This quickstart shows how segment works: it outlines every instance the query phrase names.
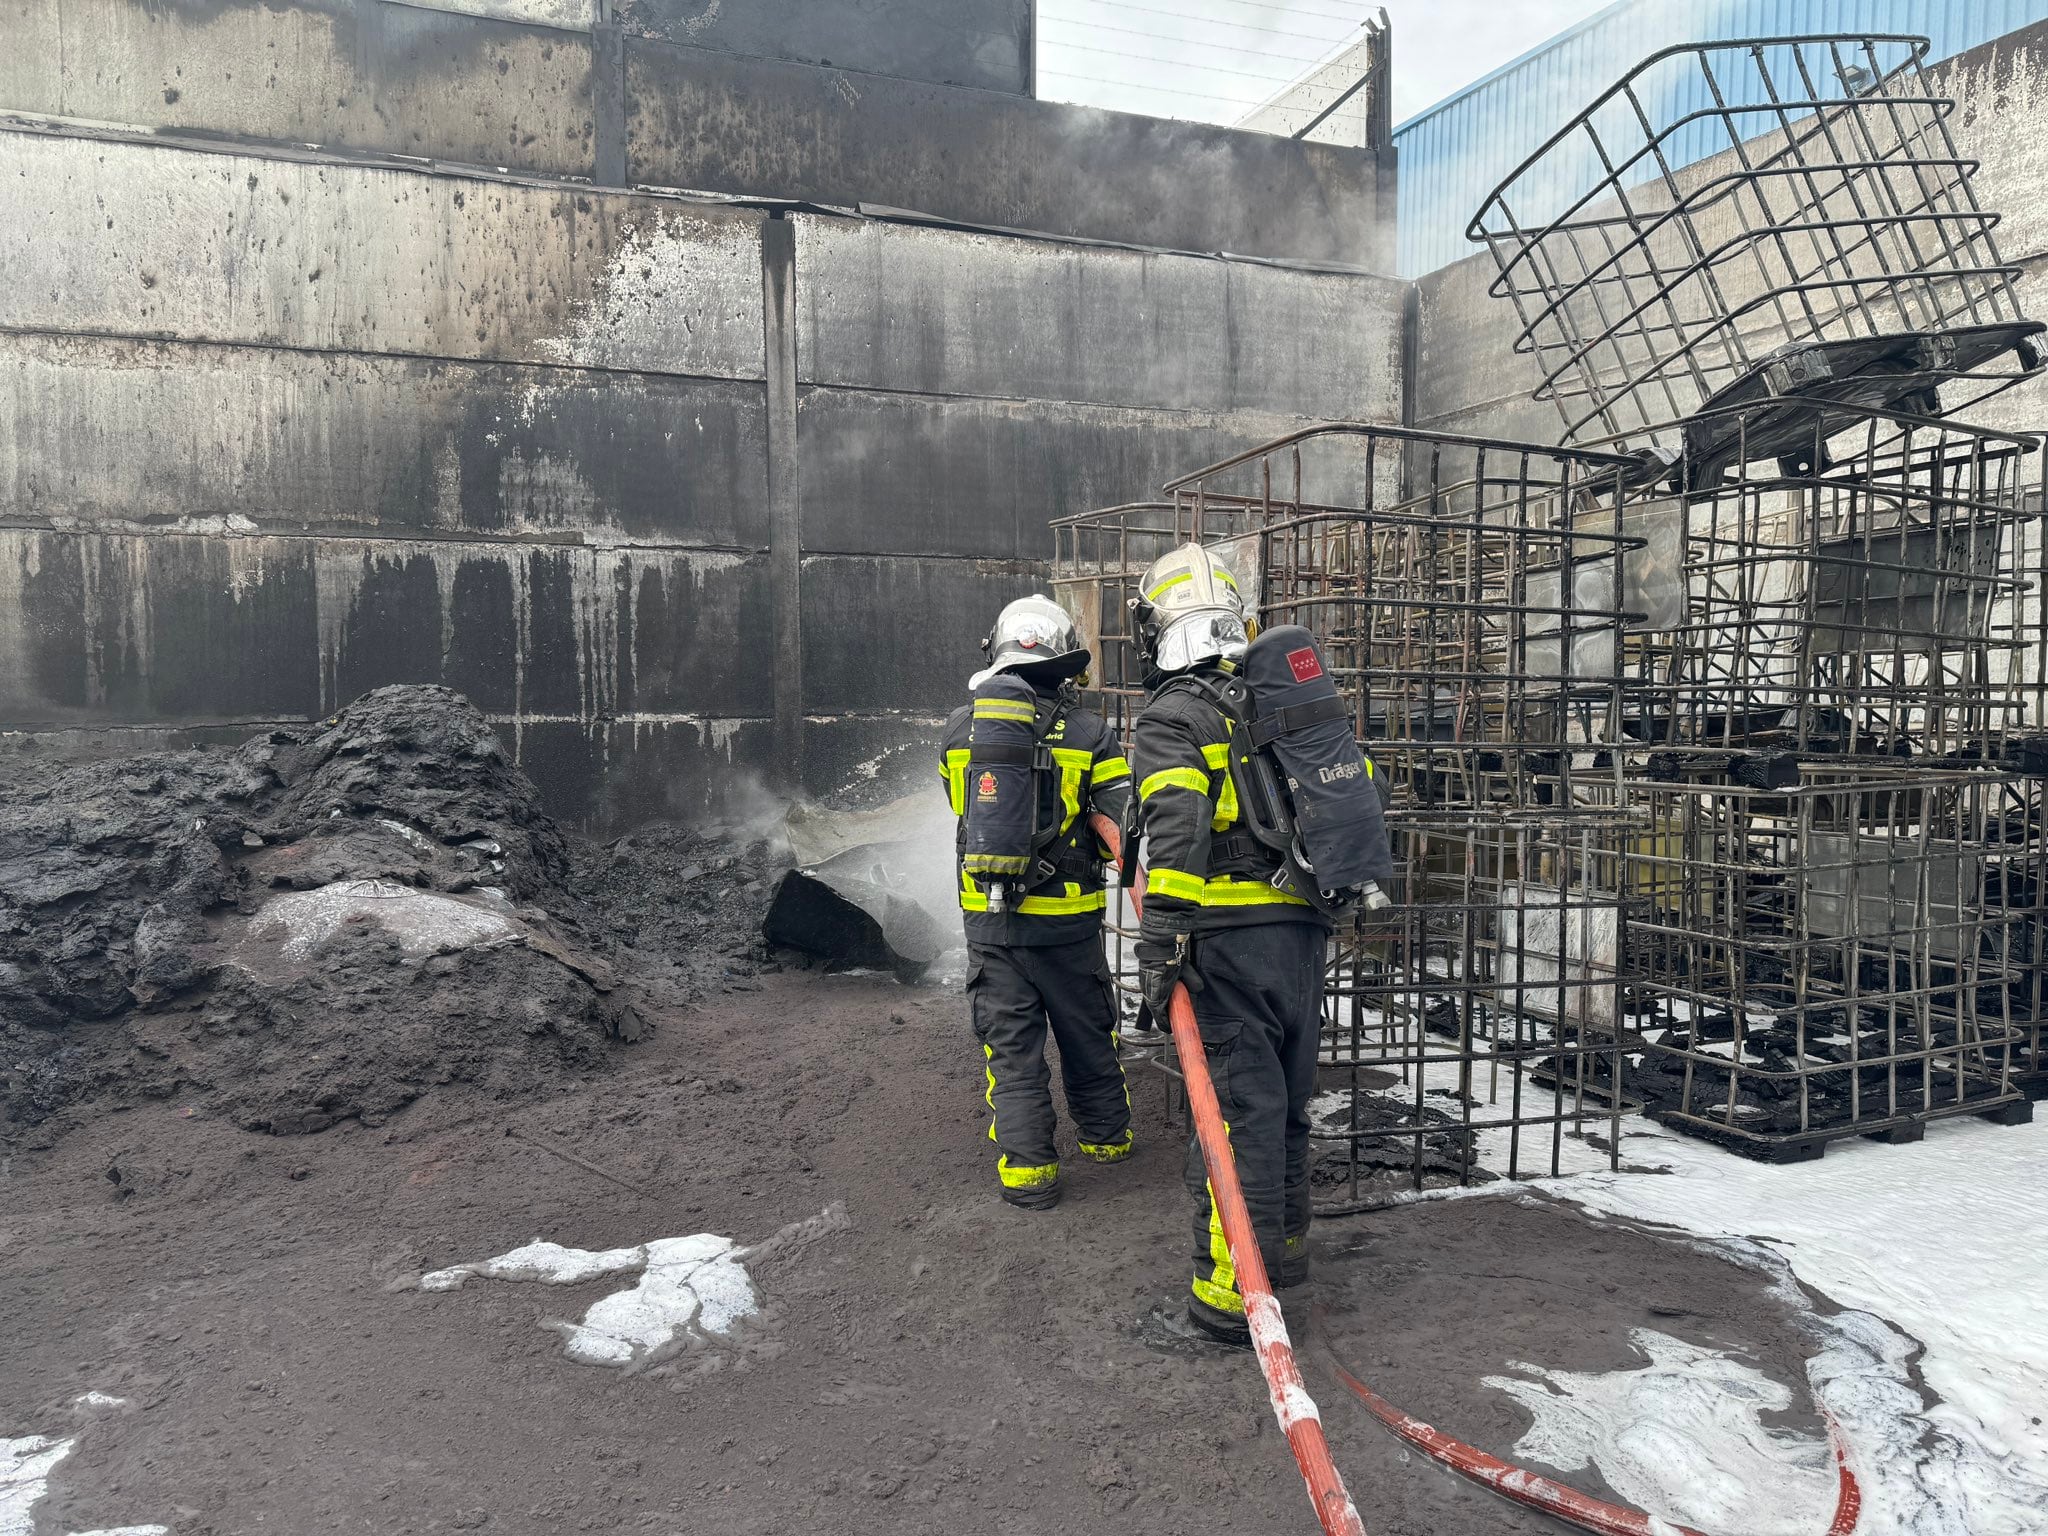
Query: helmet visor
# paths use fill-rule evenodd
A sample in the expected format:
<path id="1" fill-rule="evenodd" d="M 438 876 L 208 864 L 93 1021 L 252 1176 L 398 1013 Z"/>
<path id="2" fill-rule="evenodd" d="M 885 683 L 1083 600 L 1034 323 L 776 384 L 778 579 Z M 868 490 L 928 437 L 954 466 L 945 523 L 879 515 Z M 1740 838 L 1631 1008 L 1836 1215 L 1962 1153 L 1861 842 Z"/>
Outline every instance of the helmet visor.
<path id="1" fill-rule="evenodd" d="M 1248 642 L 1245 624 L 1235 615 L 1217 609 L 1185 616 L 1174 621 L 1162 632 L 1155 660 L 1161 672 L 1176 672 L 1212 659 L 1241 656 Z"/>

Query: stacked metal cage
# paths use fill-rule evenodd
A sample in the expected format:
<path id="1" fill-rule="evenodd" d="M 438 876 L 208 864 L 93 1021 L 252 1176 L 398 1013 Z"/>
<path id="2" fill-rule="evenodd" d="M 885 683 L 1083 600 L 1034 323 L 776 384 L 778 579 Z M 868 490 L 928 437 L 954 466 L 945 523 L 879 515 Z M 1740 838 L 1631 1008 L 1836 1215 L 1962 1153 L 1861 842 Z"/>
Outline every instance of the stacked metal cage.
<path id="1" fill-rule="evenodd" d="M 1669 49 L 1645 62 L 1566 127 L 1491 197 L 1474 222 L 1525 325 L 1517 348 L 1536 357 L 1569 439 L 1631 454 L 1639 462 L 1617 526 L 1643 538 L 1631 576 L 1629 800 L 1648 820 L 1617 877 L 1631 904 L 1631 1022 L 1645 1051 L 1638 1085 L 1653 1114 L 1760 1156 L 1807 1157 L 1840 1135 L 1913 1136 L 1942 1114 L 2026 1112 L 2016 1079 L 2039 1007 L 2038 795 L 2024 738 L 2041 720 L 2025 617 L 2032 439 L 1970 430 L 1940 418 L 2040 367 L 2039 325 L 2027 320 L 1946 120 L 1953 108 L 1923 73 L 1919 38 L 1798 37 Z M 1704 76 L 1713 111 L 1665 112 L 1678 76 Z"/>
<path id="2" fill-rule="evenodd" d="M 1321 1090 L 1313 1106 L 1316 1198 L 1323 1211 L 1362 1209 L 1411 1190 L 1489 1178 L 1546 1175 L 1613 1158 L 1624 1074 L 1616 1021 L 1623 992 L 1624 912 L 1617 879 L 1639 819 L 1624 803 L 1624 612 L 1617 601 L 1628 536 L 1577 521 L 1572 509 L 1619 496 L 1630 459 L 1384 428 L 1310 429 L 1171 483 L 1166 498 L 1056 522 L 1055 583 L 1097 647 L 1099 700 L 1125 722 L 1142 681 L 1128 638 L 1125 602 L 1147 563 L 1188 538 L 1217 547 L 1270 623 L 1302 623 L 1318 633 L 1384 785 L 1398 864 L 1397 906 L 1339 934 L 1330 951 Z"/>
<path id="3" fill-rule="evenodd" d="M 1927 420 L 1869 415 L 1854 440 L 1835 435 L 1832 466 L 1819 475 L 1785 475 L 1772 463 L 1724 469 L 1709 491 L 1632 500 L 1622 525 L 1649 535 L 1631 598 L 1645 615 L 1629 638 L 1629 799 L 1648 819 L 1620 880 L 1633 905 L 1631 1022 L 1648 1054 L 1636 1087 L 1658 1117 L 1774 1159 L 1815 1155 L 1829 1139 L 1864 1133 L 1909 1140 L 1940 1115 L 2026 1111 L 2014 1074 L 2026 1010 L 2040 841 L 2022 622 L 2030 441 Z"/>
<path id="4" fill-rule="evenodd" d="M 1375 426 L 1304 431 L 1168 484 L 1161 499 L 1057 523 L 1057 581 L 1098 644 L 1101 698 L 1124 721 L 1142 683 L 1126 639 L 1126 594 L 1150 560 L 1189 537 L 1221 548 L 1270 622 L 1300 622 L 1323 636 L 1391 800 L 1401 887 L 1394 912 L 1341 934 L 1331 950 L 1317 1175 L 1323 1209 L 1356 1209 L 1434 1183 L 1562 1171 L 1615 1144 L 1630 1107 L 1754 1156 L 1793 1160 L 1847 1135 L 1910 1139 L 1944 1115 L 2022 1118 L 2048 1069 L 2048 875 L 2042 853 L 2048 741 L 2048 632 L 2037 442 L 1945 419 L 2040 367 L 2043 353 L 1947 126 L 1954 105 L 1929 84 L 1918 38 L 1790 37 L 1669 49 L 1645 62 L 1546 144 L 1486 202 L 1470 232 L 1490 248 L 1570 447 L 1551 448 Z M 1703 81 L 1713 110 L 1672 109 Z"/>

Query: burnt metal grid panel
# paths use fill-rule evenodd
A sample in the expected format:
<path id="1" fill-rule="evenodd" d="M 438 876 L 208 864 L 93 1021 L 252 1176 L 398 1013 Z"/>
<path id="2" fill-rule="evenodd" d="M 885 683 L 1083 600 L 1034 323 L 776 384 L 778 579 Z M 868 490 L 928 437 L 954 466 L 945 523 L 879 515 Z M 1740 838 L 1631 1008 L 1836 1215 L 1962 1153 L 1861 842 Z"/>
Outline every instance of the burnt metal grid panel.
<path id="1" fill-rule="evenodd" d="M 1129 645 L 1126 599 L 1152 558 L 1191 537 L 1217 549 L 1256 594 L 1265 623 L 1304 623 L 1321 636 L 1361 737 L 1392 794 L 1388 816 L 1397 856 L 1396 908 L 1340 933 L 1330 951 L 1321 1087 L 1314 1109 L 1316 1203 L 1323 1212 L 1365 1209 L 1422 1187 L 1560 1172 L 1567 1137 L 1603 1131 L 1611 1161 L 1623 1101 L 1617 1015 L 1625 939 L 1621 893 L 1588 883 L 1587 871 L 1618 872 L 1635 816 L 1623 803 L 1617 732 L 1625 717 L 1618 565 L 1636 541 L 1629 533 L 1574 525 L 1572 508 L 1601 490 L 1615 498 L 1633 464 L 1626 458 L 1388 428 L 1311 428 L 1171 483 L 1164 498 L 1056 523 L 1055 587 L 1098 644 L 1097 699 L 1126 726 L 1143 683 Z M 1607 582 L 1567 579 L 1604 564 Z"/>
<path id="2" fill-rule="evenodd" d="M 2016 897 L 2034 872 L 2026 780 L 1995 769 L 1805 765 L 1798 783 L 1774 790 L 1711 782 L 1636 782 L 1631 794 L 1649 809 L 1648 826 L 1628 850 L 1622 883 L 1638 908 L 1629 924 L 1630 1026 L 1645 1048 L 1631 1083 L 1653 1117 L 1753 1155 L 1782 1159 L 1816 1155 L 1825 1141 L 1851 1135 L 1917 1136 L 1928 1121 L 1948 1115 L 2025 1112 L 2025 1096 L 2013 1076 L 2020 1040 L 2012 989 L 2024 969 L 2031 914 Z"/>
<path id="3" fill-rule="evenodd" d="M 1955 105 L 1927 80 L 1923 37 L 1812 35 L 1679 45 L 1649 56 L 1566 125 L 1486 199 L 1467 234 L 1488 247 L 1500 271 L 1492 290 L 1513 300 L 1524 326 L 1516 348 L 1533 355 L 1566 423 L 1565 440 L 1643 446 L 1704 408 L 1794 395 L 1939 413 L 2004 387 L 2039 360 L 2013 290 L 2018 270 L 2001 258 L 1994 233 L 1999 216 L 1980 207 L 1970 182 L 1977 165 L 1958 153 L 1947 121 Z M 1942 397 L 1944 382 L 1969 381 Z"/>
<path id="4" fill-rule="evenodd" d="M 2018 743 L 2014 757 L 2032 774 L 2027 803 L 2027 828 L 2032 841 L 2031 885 L 2013 893 L 2014 904 L 2027 913 L 2020 945 L 2026 962 L 2014 991 L 2015 1024 L 2021 1035 L 2015 1049 L 2015 1082 L 2034 1100 L 2048 1098 L 2048 776 L 2048 702 L 2048 528 L 2037 517 L 2048 501 L 2048 465 L 2037 464 L 2024 499 L 2037 518 L 2025 529 L 2022 568 L 2030 578 L 2029 589 L 2013 604 L 2014 626 L 2027 641 L 2015 690 L 2026 702 L 2029 734 Z"/>
<path id="5" fill-rule="evenodd" d="M 2039 784 L 2030 766 L 2042 711 L 2028 668 L 2042 646 L 2028 563 L 2040 537 L 2036 440 L 1892 413 L 1864 413 L 1850 432 L 1815 420 L 1801 470 L 1719 444 L 1741 440 L 1763 412 L 1724 412 L 1710 475 L 1678 461 L 1658 489 L 1623 506 L 1620 525 L 1645 535 L 1624 574 L 1630 606 L 1646 618 L 1628 634 L 1629 803 L 1648 815 L 1616 881 L 1629 902 L 1629 1031 L 1643 1053 L 1632 1083 L 1656 1117 L 1754 1156 L 1793 1159 L 1849 1135 L 1917 1136 L 1929 1120 L 1952 1114 L 2022 1114 L 2029 984 L 2038 990 Z"/>
<path id="6" fill-rule="evenodd" d="M 2021 686 L 2040 644 L 2029 552 L 2038 547 L 2035 440 L 1908 416 L 1866 412 L 1854 431 L 1834 434 L 1821 472 L 1788 474 L 1742 451 L 1705 486 L 1685 495 L 1674 489 L 1692 480 L 1682 459 L 1659 494 L 1638 494 L 1624 506 L 1622 526 L 1641 540 L 1624 558 L 1625 601 L 1641 618 L 1628 637 L 1629 738 L 1691 773 L 1710 759 L 1732 774 L 1772 772 L 1768 758 L 1929 762 L 2009 761 L 2041 718 L 2040 695 Z M 1753 412 L 1729 412 L 1718 441 L 1742 441 Z M 1815 456 L 1824 424 L 1811 423 Z"/>

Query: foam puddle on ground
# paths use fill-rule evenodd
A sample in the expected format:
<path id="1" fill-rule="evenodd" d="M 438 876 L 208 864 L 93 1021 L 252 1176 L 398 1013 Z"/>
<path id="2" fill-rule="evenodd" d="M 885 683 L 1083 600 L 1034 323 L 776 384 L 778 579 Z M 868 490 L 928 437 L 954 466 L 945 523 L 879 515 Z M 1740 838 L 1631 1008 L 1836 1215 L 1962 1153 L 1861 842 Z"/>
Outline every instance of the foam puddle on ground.
<path id="1" fill-rule="evenodd" d="M 743 1253 L 728 1237 L 703 1233 L 626 1248 L 590 1251 L 538 1240 L 499 1256 L 430 1272 L 418 1281 L 419 1290 L 434 1292 L 453 1290 L 475 1277 L 556 1285 L 583 1283 L 608 1276 L 638 1273 L 638 1283 L 593 1303 L 579 1324 L 551 1324 L 564 1334 L 566 1354 L 580 1363 L 613 1366 L 637 1366 L 689 1335 L 725 1336 L 758 1310 L 758 1297 L 742 1261 Z"/>
<path id="2" fill-rule="evenodd" d="M 1483 1377 L 1483 1383 L 1512 1397 L 1532 1414 L 1533 1426 L 1515 1447 L 1516 1457 L 1570 1473 L 1594 1466 L 1624 1502 L 1703 1531 L 1748 1536 L 1823 1536 L 1834 1516 L 1839 1487 L 1831 1448 L 1826 1440 L 1767 1427 L 1762 1415 L 1794 1408 L 1794 1393 L 1747 1364 L 1648 1329 L 1636 1329 L 1631 1340 L 1648 1361 L 1642 1367 L 1602 1373 L 1574 1373 L 1515 1362 L 1516 1376 Z"/>
<path id="3" fill-rule="evenodd" d="M 15 1438 L 0 1437 L 0 1536 L 30 1536 L 35 1526 L 33 1510 L 46 1494 L 52 1470 L 74 1451 L 78 1440 L 33 1435 Z M 79 1531 L 72 1536 L 169 1536 L 168 1528 L 158 1523 Z M 119 1401 L 94 1392 L 87 1396 L 117 1406 Z"/>
<path id="4" fill-rule="evenodd" d="M 1813 1398 L 1838 1423 L 1865 1500 L 1859 1532 L 1885 1536 L 2039 1536 L 2048 1523 L 2048 1122 L 2009 1127 L 1962 1119 L 1933 1125 L 1920 1144 L 1887 1146 L 1852 1140 L 1835 1145 L 1820 1162 L 1762 1165 L 1637 1122 L 1624 1147 L 1625 1162 L 1664 1171 L 1592 1171 L 1534 1186 L 1596 1214 L 1681 1230 L 1774 1277 L 1784 1301 L 1805 1315 L 1818 1352 L 1806 1363 Z M 1670 1396 L 1659 1382 L 1620 1379 L 1663 1376 L 1654 1354 L 1649 1365 L 1596 1380 L 1555 1374 L 1507 1387 L 1539 1417 L 1535 1434 L 1553 1437 L 1540 1459 L 1581 1449 L 1619 1491 L 1627 1479 L 1640 1507 L 1667 1520 L 1684 1520 L 1715 1536 L 1750 1536 L 1779 1528 L 1756 1513 L 1697 1518 L 1689 1512 L 1711 1497 L 1714 1477 L 1695 1463 L 1756 1466 L 1762 1446 Z M 1635 1391 L 1659 1397 L 1657 1423 L 1683 1422 L 1703 1449 L 1639 1455 L 1643 1425 L 1610 1409 Z M 1532 1398 L 1568 1384 L 1564 1400 L 1610 1422 L 1599 1445 L 1570 1429 L 1561 1403 Z M 1788 1469 L 1767 1473 L 1791 1495 L 1807 1486 Z M 1815 1312 L 1802 1285 L 1846 1312 Z"/>

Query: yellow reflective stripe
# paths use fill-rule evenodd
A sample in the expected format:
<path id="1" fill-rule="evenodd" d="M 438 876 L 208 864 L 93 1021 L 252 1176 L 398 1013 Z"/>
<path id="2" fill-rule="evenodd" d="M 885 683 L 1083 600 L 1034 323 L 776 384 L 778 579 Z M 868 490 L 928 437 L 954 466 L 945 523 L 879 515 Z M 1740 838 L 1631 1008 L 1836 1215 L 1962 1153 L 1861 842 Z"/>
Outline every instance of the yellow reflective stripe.
<path id="1" fill-rule="evenodd" d="M 1038 1166 L 1012 1166 L 1006 1154 L 999 1157 L 998 1164 L 999 1176 L 1004 1187 L 1015 1189 L 1040 1189 L 1051 1185 L 1057 1180 L 1059 1171 L 1058 1163 Z"/>
<path id="2" fill-rule="evenodd" d="M 973 718 L 1000 718 L 1036 720 L 1036 707 L 1022 700 L 998 699 L 975 699 L 972 708 Z"/>
<path id="3" fill-rule="evenodd" d="M 1072 915 L 1104 910 L 1107 896 L 1102 890 L 1084 891 L 1078 882 L 1063 882 L 1065 895 L 1026 896 L 1012 909 L 1019 914 L 1029 916 Z M 965 912 L 988 912 L 988 896 L 964 869 L 961 874 L 960 905 Z"/>
<path id="4" fill-rule="evenodd" d="M 1277 889 L 1265 881 L 1224 876 L 1207 882 L 1199 899 L 1202 905 L 1212 907 L 1239 907 L 1272 904 L 1308 906 L 1305 899 Z"/>
<path id="5" fill-rule="evenodd" d="M 1230 743 L 1206 743 L 1202 749 L 1205 762 L 1220 775 L 1220 783 L 1216 799 L 1216 808 L 1212 816 L 1212 831 L 1225 830 L 1238 819 L 1239 809 L 1234 780 L 1229 771 Z"/>
<path id="6" fill-rule="evenodd" d="M 1080 814 L 1081 791 L 1093 761 L 1093 754 L 1089 750 L 1053 747 L 1050 751 L 1059 770 L 1059 791 L 1062 810 L 1060 831 L 1063 836 Z"/>
<path id="7" fill-rule="evenodd" d="M 1134 1136 L 1131 1129 L 1127 1128 L 1119 1139 L 1108 1143 L 1091 1143 L 1084 1141 L 1079 1142 L 1079 1150 L 1085 1155 L 1098 1162 L 1114 1162 L 1128 1156 L 1134 1145 Z"/>
<path id="8" fill-rule="evenodd" d="M 1163 594 L 1178 585 L 1192 581 L 1194 576 L 1194 571 L 1183 571 L 1169 577 L 1146 594 L 1148 600 L 1155 601 Z M 1239 590 L 1238 585 L 1232 576 L 1221 567 L 1212 565 L 1211 569 L 1214 576 L 1235 591 Z"/>
<path id="9" fill-rule="evenodd" d="M 1209 784 L 1208 775 L 1201 770 L 1183 767 L 1160 770 L 1146 777 L 1140 785 L 1139 794 L 1141 801 L 1168 787 L 1178 787 L 1207 795 Z"/>
<path id="10" fill-rule="evenodd" d="M 1148 871 L 1147 892 L 1197 903 L 1206 907 L 1244 907 L 1260 905 L 1283 905 L 1308 906 L 1304 898 L 1276 889 L 1266 881 L 1223 876 L 1205 882 L 1188 873 L 1168 868 L 1155 868 Z"/>
<path id="11" fill-rule="evenodd" d="M 1076 882 L 1064 882 L 1066 894 L 1061 896 L 1026 896 L 1019 904 L 1017 910 L 1024 915 L 1068 915 L 1101 910 L 1106 906 L 1105 893 L 1099 890 L 1084 892 Z"/>
<path id="12" fill-rule="evenodd" d="M 1205 1276 L 1198 1274 L 1193 1278 L 1192 1289 L 1197 1298 L 1213 1308 L 1229 1313 L 1242 1314 L 1245 1306 L 1236 1284 L 1236 1272 L 1211 1186 L 1207 1186 L 1210 1198 L 1210 1216 L 1209 1220 L 1211 1273 Z"/>
<path id="13" fill-rule="evenodd" d="M 1091 783 L 1098 787 L 1126 780 L 1132 775 L 1127 760 L 1121 756 L 1099 759 L 1092 764 Z"/>
<path id="14" fill-rule="evenodd" d="M 992 1063 L 994 1054 L 992 1047 L 984 1043 L 987 1084 L 985 1098 L 989 1108 L 991 1118 L 988 1130 L 988 1139 L 993 1142 L 997 1140 L 995 1124 L 995 1108 L 993 1095 L 996 1087 L 996 1081 Z"/>
<path id="15" fill-rule="evenodd" d="M 968 749 L 959 748 L 947 751 L 941 773 L 946 785 L 952 811 L 957 817 L 965 812 L 965 776 L 970 753 Z"/>

